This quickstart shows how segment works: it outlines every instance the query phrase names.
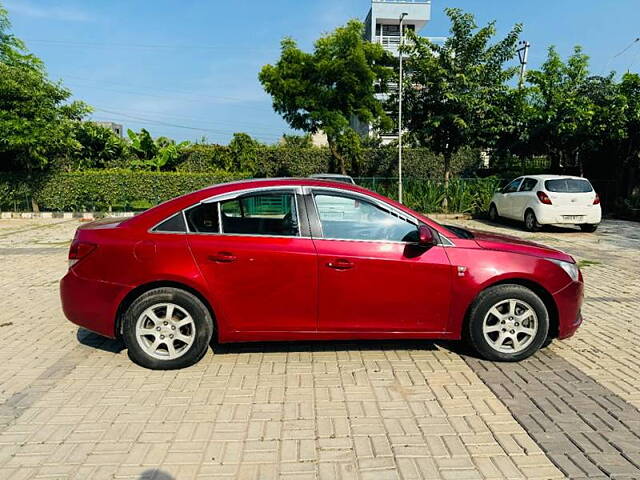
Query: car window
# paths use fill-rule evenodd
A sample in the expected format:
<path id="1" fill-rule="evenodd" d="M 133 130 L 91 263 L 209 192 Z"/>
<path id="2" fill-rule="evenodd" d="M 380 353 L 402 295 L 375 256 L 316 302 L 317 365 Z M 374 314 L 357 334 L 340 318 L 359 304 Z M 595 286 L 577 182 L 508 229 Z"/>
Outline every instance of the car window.
<path id="1" fill-rule="evenodd" d="M 194 207 L 185 211 L 185 215 L 189 231 L 195 233 L 219 233 L 218 211 L 218 207 L 217 203 L 206 203 Z"/>
<path id="2" fill-rule="evenodd" d="M 179 212 L 158 225 L 154 230 L 155 232 L 174 233 L 185 233 L 186 229 L 184 219 L 182 212 Z"/>
<path id="3" fill-rule="evenodd" d="M 559 193 L 585 193 L 592 192 L 593 188 L 590 183 L 590 182 L 585 179 L 578 179 L 567 178 L 563 179 L 546 180 L 545 187 L 547 191 Z"/>
<path id="4" fill-rule="evenodd" d="M 371 203 L 350 197 L 326 194 L 316 194 L 314 197 L 323 232 L 323 238 L 328 239 L 412 242 L 418 241 L 417 226 L 394 214 Z"/>
<path id="5" fill-rule="evenodd" d="M 260 235 L 279 236 L 299 236 L 298 218 L 295 201 L 295 195 L 291 193 L 266 193 L 241 197 L 221 203 L 222 232 L 228 234 Z"/>
<path id="6" fill-rule="evenodd" d="M 502 193 L 512 193 L 518 191 L 518 187 L 519 187 L 522 180 L 520 178 L 513 181 L 509 184 L 503 188 Z"/>
<path id="7" fill-rule="evenodd" d="M 524 192 L 528 192 L 533 190 L 536 186 L 538 182 L 538 180 L 530 178 L 525 178 L 521 186 L 519 191 Z"/>

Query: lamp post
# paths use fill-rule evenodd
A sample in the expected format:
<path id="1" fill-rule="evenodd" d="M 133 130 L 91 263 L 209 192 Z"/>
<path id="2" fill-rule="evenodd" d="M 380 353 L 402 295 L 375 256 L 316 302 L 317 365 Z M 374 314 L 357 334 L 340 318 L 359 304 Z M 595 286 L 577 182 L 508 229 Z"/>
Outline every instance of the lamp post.
<path id="1" fill-rule="evenodd" d="M 399 60 L 399 78 L 398 123 L 398 170 L 399 174 L 398 193 L 399 202 L 403 204 L 403 188 L 402 165 L 402 136 L 403 132 L 402 119 L 403 84 L 403 50 L 405 37 L 403 27 L 405 18 L 408 14 L 403 12 L 400 17 L 400 37 Z"/>
<path id="2" fill-rule="evenodd" d="M 526 69 L 528 61 L 528 56 L 530 47 L 530 43 L 526 41 L 519 41 L 519 47 L 517 50 L 518 55 L 521 66 L 520 70 L 519 87 L 521 89 L 524 85 L 525 77 L 526 73 Z"/>

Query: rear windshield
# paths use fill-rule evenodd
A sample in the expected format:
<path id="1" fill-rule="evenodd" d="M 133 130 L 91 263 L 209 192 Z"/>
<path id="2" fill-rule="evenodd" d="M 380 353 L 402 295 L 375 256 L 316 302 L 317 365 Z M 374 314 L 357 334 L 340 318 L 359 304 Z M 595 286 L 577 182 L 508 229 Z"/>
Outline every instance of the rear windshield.
<path id="1" fill-rule="evenodd" d="M 586 179 L 556 179 L 552 180 L 547 180 L 545 183 L 546 190 L 551 192 L 564 193 L 586 193 L 594 191 L 591 185 Z"/>

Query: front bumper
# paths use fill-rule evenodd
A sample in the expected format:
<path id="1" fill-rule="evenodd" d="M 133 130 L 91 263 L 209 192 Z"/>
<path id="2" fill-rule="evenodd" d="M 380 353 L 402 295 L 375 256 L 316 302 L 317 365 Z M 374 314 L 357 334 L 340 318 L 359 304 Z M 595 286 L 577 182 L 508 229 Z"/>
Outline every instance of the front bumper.
<path id="1" fill-rule="evenodd" d="M 117 310 L 118 306 L 128 291 L 128 287 L 111 283 L 94 280 L 82 279 L 71 270 L 60 280 L 60 294 L 63 311 L 68 320 L 77 325 L 101 335 L 112 338 L 116 337 L 115 327 Z"/>
<path id="2" fill-rule="evenodd" d="M 564 288 L 553 295 L 558 311 L 558 326 L 557 339 L 565 339 L 571 337 L 575 333 L 582 323 L 583 319 L 581 311 L 584 297 L 584 284 L 581 280 L 576 282 L 572 282 Z"/>

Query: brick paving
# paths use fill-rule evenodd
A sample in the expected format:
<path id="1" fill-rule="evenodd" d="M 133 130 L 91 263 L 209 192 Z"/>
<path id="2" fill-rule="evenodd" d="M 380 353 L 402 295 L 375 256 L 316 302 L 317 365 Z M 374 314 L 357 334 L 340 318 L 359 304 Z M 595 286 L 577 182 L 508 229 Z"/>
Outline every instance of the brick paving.
<path id="1" fill-rule="evenodd" d="M 634 259 L 640 247 L 639 225 L 610 221 L 595 236 L 558 229 L 534 234 L 516 233 L 560 247 L 581 258 L 602 263 L 583 268 L 587 283 L 586 324 L 569 342 L 557 342 L 525 364 L 497 366 L 459 355 L 457 347 L 428 342 L 357 342 L 236 345 L 215 345 L 199 365 L 178 372 L 153 372 L 132 365 L 120 343 L 99 338 L 68 323 L 60 312 L 57 282 L 66 269 L 66 248 L 79 222 L 66 220 L 0 220 L 0 289 L 3 295 L 0 329 L 4 341 L 0 359 L 0 478 L 100 479 L 279 478 L 301 479 L 550 478 L 596 474 L 613 478 L 634 478 L 631 468 L 638 468 L 637 424 L 633 418 L 640 404 L 640 377 L 637 305 L 640 268 Z M 513 234 L 513 226 L 464 223 Z M 539 383 L 522 381 L 544 375 L 551 380 L 542 388 Z M 530 408 L 519 408 L 516 397 Z"/>

